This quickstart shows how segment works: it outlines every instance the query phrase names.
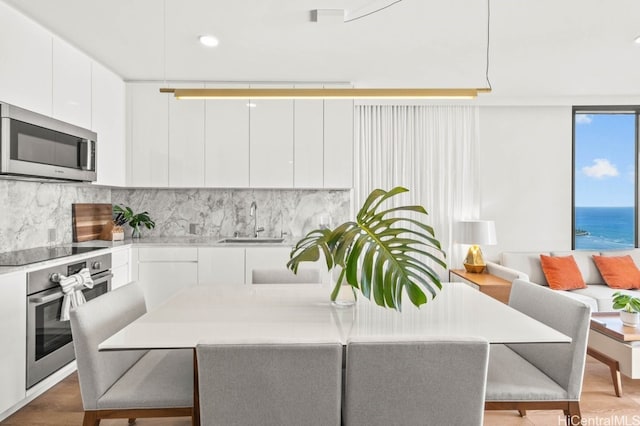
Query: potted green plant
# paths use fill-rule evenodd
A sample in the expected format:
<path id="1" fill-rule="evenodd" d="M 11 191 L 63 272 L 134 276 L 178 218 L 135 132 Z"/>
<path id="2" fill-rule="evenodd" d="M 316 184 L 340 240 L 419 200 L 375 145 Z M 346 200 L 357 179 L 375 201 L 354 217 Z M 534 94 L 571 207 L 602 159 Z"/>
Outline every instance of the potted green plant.
<path id="1" fill-rule="evenodd" d="M 626 325 L 632 327 L 636 327 L 640 322 L 640 298 L 619 292 L 615 292 L 613 295 L 613 309 L 621 309 L 620 314 L 621 321 Z"/>
<path id="2" fill-rule="evenodd" d="M 132 238 L 140 238 L 141 235 L 140 230 L 140 226 L 142 225 L 149 229 L 155 228 L 155 222 L 150 217 L 147 211 L 140 213 L 134 213 L 130 207 L 125 207 L 118 205 L 113 205 L 114 222 L 117 226 L 121 226 L 127 224 L 133 228 L 132 233 Z"/>
<path id="3" fill-rule="evenodd" d="M 319 260 L 322 252 L 329 272 L 335 267 L 340 271 L 330 299 L 335 302 L 342 285 L 346 282 L 353 289 L 359 289 L 363 295 L 381 306 L 401 310 L 402 294 L 406 293 L 412 303 L 417 306 L 427 303 L 426 291 L 434 298 L 442 286 L 437 272 L 422 259 L 427 258 L 446 269 L 445 254 L 431 227 L 419 220 L 409 218 L 407 213 L 415 213 L 426 216 L 427 212 L 422 206 L 414 205 L 389 208 L 379 211 L 384 202 L 409 190 L 402 187 L 396 187 L 388 191 L 377 189 L 370 194 L 357 215 L 356 220 L 343 223 L 332 230 L 325 228 L 313 230 L 297 243 L 291 252 L 287 265 L 295 274 L 301 262 Z"/>

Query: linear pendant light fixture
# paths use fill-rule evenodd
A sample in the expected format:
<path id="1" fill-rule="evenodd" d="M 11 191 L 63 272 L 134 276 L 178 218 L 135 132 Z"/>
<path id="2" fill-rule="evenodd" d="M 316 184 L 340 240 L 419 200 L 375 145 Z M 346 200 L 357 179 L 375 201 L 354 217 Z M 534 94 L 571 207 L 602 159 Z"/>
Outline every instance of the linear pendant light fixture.
<path id="1" fill-rule="evenodd" d="M 488 87 L 484 88 L 246 88 L 242 89 L 236 88 L 160 88 L 160 93 L 172 93 L 176 99 L 475 99 L 479 93 L 490 93 L 492 89 L 489 77 L 490 14 L 490 0 L 487 0 L 487 32 L 486 55 L 486 77 Z M 386 0 L 384 5 L 355 19 L 364 17 L 384 9 L 402 0 Z"/>
<path id="2" fill-rule="evenodd" d="M 445 88 L 321 88 L 314 89 L 308 88 L 265 88 L 231 89 L 219 88 L 201 89 L 160 88 L 160 93 L 173 93 L 176 99 L 312 99 L 316 98 L 327 99 L 473 99 L 480 93 L 491 91 L 487 88 L 455 88 L 451 89 Z"/>

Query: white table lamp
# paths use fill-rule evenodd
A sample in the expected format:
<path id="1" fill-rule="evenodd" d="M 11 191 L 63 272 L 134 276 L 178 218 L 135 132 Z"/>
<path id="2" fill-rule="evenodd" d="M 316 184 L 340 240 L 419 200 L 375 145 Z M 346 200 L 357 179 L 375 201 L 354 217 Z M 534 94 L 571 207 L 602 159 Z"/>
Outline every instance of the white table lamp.
<path id="1" fill-rule="evenodd" d="M 493 245 L 497 244 L 495 225 L 494 221 L 480 220 L 466 220 L 459 222 L 459 235 L 458 242 L 464 244 L 471 244 L 463 265 L 468 272 L 480 273 L 484 271 L 486 265 L 483 258 L 479 245 Z"/>

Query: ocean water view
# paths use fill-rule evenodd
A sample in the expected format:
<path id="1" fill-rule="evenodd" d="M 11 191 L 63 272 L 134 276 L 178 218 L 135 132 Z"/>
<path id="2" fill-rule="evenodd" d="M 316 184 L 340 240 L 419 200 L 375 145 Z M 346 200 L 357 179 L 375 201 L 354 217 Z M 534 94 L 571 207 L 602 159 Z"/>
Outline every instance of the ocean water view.
<path id="1" fill-rule="evenodd" d="M 633 207 L 575 207 L 575 226 L 576 230 L 575 243 L 575 249 L 618 249 L 633 248 L 635 244 L 634 240 L 635 220 Z"/>

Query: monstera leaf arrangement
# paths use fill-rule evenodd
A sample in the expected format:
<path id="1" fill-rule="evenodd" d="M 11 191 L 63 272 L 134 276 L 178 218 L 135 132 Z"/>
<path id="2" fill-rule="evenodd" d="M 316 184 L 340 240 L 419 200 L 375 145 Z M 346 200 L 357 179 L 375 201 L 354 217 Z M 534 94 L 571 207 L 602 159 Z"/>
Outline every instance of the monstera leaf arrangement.
<path id="1" fill-rule="evenodd" d="M 371 193 L 358 213 L 355 222 L 349 221 L 333 229 L 317 229 L 310 232 L 292 249 L 287 265 L 295 274 L 301 262 L 318 261 L 323 253 L 328 271 L 338 266 L 340 273 L 330 298 L 334 301 L 344 280 L 352 287 L 361 291 L 364 296 L 381 306 L 401 311 L 403 291 L 407 294 L 411 302 L 417 306 L 427 303 L 428 299 L 425 290 L 433 299 L 442 286 L 437 272 L 422 259 L 428 259 L 446 269 L 445 254 L 434 234 L 433 228 L 418 220 L 407 217 L 406 212 L 427 216 L 427 212 L 422 206 L 414 205 L 390 208 L 379 211 L 385 201 L 409 190 L 402 187 L 396 187 L 388 191 L 377 189 Z M 402 217 L 396 215 L 405 213 Z"/>

